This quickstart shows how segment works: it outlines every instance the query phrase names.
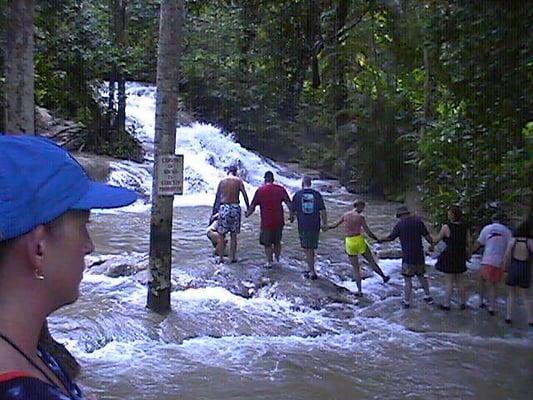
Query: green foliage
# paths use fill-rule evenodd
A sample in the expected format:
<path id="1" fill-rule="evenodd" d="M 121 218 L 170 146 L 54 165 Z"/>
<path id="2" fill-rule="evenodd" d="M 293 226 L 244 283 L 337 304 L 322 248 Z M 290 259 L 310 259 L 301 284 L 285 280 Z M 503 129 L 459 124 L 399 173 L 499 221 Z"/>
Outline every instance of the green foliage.
<path id="1" fill-rule="evenodd" d="M 502 202 L 508 207 L 516 206 L 519 201 L 532 195 L 531 178 L 531 154 L 533 142 L 529 139 L 529 150 L 522 148 L 505 146 L 499 132 L 474 126 L 472 122 L 460 116 L 453 116 L 441 120 L 427 132 L 420 143 L 420 166 L 425 173 L 424 190 L 426 204 L 433 212 L 439 221 L 443 222 L 446 218 L 446 211 L 449 206 L 455 204 L 461 205 L 472 220 L 479 223 L 488 221 L 493 211 L 489 205 L 496 202 Z M 524 138 L 531 133 L 531 127 L 523 131 Z M 499 143 L 495 148 L 492 143 Z"/>
<path id="2" fill-rule="evenodd" d="M 502 200 L 510 210 L 531 196 L 532 164 L 532 100 L 530 93 L 532 77 L 531 58 L 532 38 L 527 23 L 533 16 L 533 8 L 520 1 L 475 1 L 279 0 L 188 0 L 180 86 L 184 99 L 200 120 L 208 121 L 234 132 L 242 144 L 276 158 L 301 159 L 306 165 L 335 172 L 348 187 L 357 191 L 370 191 L 396 197 L 411 186 L 422 185 L 428 209 L 440 220 L 445 218 L 445 209 L 452 203 L 461 203 L 473 220 L 483 221 L 489 213 L 489 203 Z M 128 155 L 133 145 L 127 137 L 117 139 L 114 132 L 101 133 L 101 127 L 113 116 L 103 115 L 97 104 L 97 84 L 109 79 L 115 67 L 130 80 L 155 81 L 159 0 L 129 0 L 127 48 L 117 48 L 111 27 L 111 3 L 103 0 L 36 1 L 37 50 L 36 55 L 36 96 L 39 104 L 81 121 L 96 133 L 95 146 L 106 154 Z"/>
<path id="3" fill-rule="evenodd" d="M 531 37 L 526 33 L 525 15 L 533 16 L 532 11 L 525 3 L 508 2 L 504 3 L 492 2 L 487 6 L 477 2 L 454 1 L 442 6 L 432 15 L 434 35 L 439 38 L 440 59 L 438 77 L 445 87 L 440 89 L 438 120 L 427 132 L 420 144 L 420 164 L 425 173 L 425 184 L 426 204 L 441 219 L 445 218 L 444 211 L 450 204 L 459 203 L 464 205 L 474 221 L 487 221 L 491 211 L 489 205 L 494 202 L 501 202 L 513 213 L 519 213 L 517 206 L 531 195 L 531 151 L 530 128 L 526 127 L 526 122 L 531 119 L 532 100 L 528 93 L 531 83 L 531 70 L 525 50 L 531 47 Z"/>
<path id="4" fill-rule="evenodd" d="M 117 138 L 111 141 L 104 142 L 100 147 L 100 153 L 121 159 L 126 159 L 138 161 L 142 161 L 142 153 L 140 150 L 140 146 L 139 142 L 130 135 L 122 135 Z"/>

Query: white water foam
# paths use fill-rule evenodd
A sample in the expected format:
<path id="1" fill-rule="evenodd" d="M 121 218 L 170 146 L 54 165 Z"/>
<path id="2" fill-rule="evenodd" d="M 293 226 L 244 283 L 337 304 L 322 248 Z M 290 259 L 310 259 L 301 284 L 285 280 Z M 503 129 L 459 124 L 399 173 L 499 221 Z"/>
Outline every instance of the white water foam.
<path id="1" fill-rule="evenodd" d="M 287 188 L 290 193 L 299 189 L 300 181 L 294 175 L 272 161 L 244 148 L 237 142 L 232 134 L 225 133 L 213 125 L 197 123 L 187 126 L 178 126 L 176 136 L 176 153 L 184 155 L 184 195 L 175 197 L 174 206 L 212 205 L 218 183 L 226 174 L 226 168 L 235 163 L 239 168 L 239 174 L 245 182 L 245 186 L 250 197 L 263 180 L 264 173 L 269 170 L 273 171 L 277 181 Z M 128 207 L 125 211 L 146 211 L 152 188 L 152 168 L 154 151 L 156 87 L 130 81 L 127 85 L 127 105 L 126 109 L 128 124 L 134 130 L 136 138 L 140 140 L 145 151 L 145 163 L 141 164 L 125 161 L 111 163 L 111 171 L 109 183 L 134 189 L 142 195 L 141 206 Z"/>

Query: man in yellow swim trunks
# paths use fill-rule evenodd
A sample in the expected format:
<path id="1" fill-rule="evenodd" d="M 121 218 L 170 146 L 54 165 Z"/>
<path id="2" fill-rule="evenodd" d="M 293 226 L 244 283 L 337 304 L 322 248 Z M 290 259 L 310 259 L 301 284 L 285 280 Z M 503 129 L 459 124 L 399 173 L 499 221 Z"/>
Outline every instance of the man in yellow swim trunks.
<path id="1" fill-rule="evenodd" d="M 345 246 L 346 252 L 349 258 L 354 271 L 354 276 L 358 289 L 358 296 L 362 296 L 361 272 L 358 255 L 362 255 L 364 257 L 375 272 L 382 277 L 384 283 L 388 282 L 390 277 L 385 275 L 375 260 L 368 244 L 365 238 L 362 234 L 363 230 L 373 239 L 377 241 L 377 238 L 370 230 L 362 213 L 366 205 L 364 201 L 360 200 L 356 200 L 354 204 L 354 209 L 344 214 L 339 221 L 334 224 L 327 227 L 326 229 L 333 229 L 344 223 L 345 227 Z"/>

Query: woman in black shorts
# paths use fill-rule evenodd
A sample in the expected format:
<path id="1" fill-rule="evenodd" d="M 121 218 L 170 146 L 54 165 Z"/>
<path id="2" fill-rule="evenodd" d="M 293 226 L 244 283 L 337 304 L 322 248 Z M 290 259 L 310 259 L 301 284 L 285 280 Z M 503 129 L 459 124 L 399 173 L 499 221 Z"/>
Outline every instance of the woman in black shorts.
<path id="1" fill-rule="evenodd" d="M 468 250 L 469 236 L 467 224 L 463 220 L 463 214 L 461 210 L 458 206 L 451 206 L 448 212 L 449 222 L 442 227 L 439 233 L 434 239 L 435 244 L 442 240 L 446 243 L 446 249 L 439 255 L 436 265 L 436 269 L 444 273 L 446 278 L 447 288 L 446 301 L 438 306 L 442 309 L 448 311 L 451 309 L 451 300 L 454 284 L 457 288 L 461 310 L 466 308 L 466 296 L 463 273 L 467 270 L 466 265 L 466 261 L 469 257 Z"/>
<path id="2" fill-rule="evenodd" d="M 505 258 L 505 263 L 507 274 L 506 284 L 508 288 L 506 323 L 510 324 L 514 307 L 516 301 L 517 291 L 523 299 L 529 325 L 533 327 L 533 311 L 528 296 L 528 292 L 531 282 L 531 271 L 533 263 L 533 236 L 532 231 L 533 225 L 530 217 L 529 221 L 522 223 L 514 232 L 513 239 L 509 242 Z"/>

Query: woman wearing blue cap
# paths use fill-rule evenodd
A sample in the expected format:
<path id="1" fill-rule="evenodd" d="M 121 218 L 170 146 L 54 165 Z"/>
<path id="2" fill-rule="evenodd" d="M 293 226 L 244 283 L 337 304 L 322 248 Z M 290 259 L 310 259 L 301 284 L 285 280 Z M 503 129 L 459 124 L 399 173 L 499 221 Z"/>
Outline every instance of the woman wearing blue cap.
<path id="1" fill-rule="evenodd" d="M 129 190 L 91 181 L 77 162 L 69 154 L 49 140 L 34 136 L 0 136 L 0 399 L 17 400 L 21 399 L 72 400 L 87 399 L 58 362 L 38 345 L 40 331 L 48 315 L 60 308 L 77 300 L 79 293 L 79 287 L 85 266 L 84 257 L 95 249 L 87 229 L 90 212 L 92 208 L 113 208 L 128 205 L 135 201 L 137 195 Z"/>

